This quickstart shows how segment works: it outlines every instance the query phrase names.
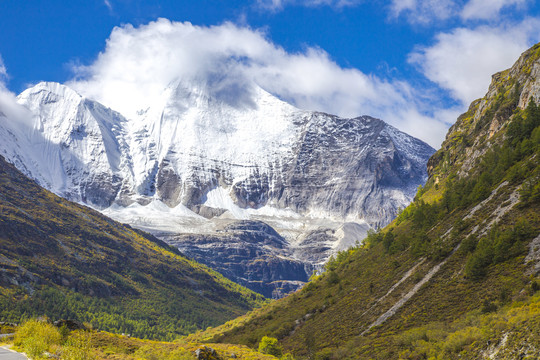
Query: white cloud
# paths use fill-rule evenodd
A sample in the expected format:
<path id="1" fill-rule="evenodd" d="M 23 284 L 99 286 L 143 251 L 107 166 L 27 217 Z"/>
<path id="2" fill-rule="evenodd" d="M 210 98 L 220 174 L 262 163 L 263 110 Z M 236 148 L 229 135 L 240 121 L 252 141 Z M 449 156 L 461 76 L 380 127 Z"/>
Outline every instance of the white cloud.
<path id="1" fill-rule="evenodd" d="M 502 9 L 506 7 L 515 6 L 521 6 L 526 4 L 527 0 L 470 0 L 464 7 L 461 12 L 461 17 L 464 19 L 492 19 L 497 17 Z"/>
<path id="2" fill-rule="evenodd" d="M 454 98 L 461 101 L 464 105 L 468 105 L 471 101 L 484 95 L 490 83 L 492 74 L 510 67 L 524 50 L 540 40 L 540 19 L 528 19 L 516 25 L 506 25 L 497 27 L 481 26 L 474 29 L 461 28 L 455 29 L 448 33 L 442 33 L 436 36 L 436 41 L 433 46 L 418 49 L 410 55 L 409 61 L 419 66 L 426 77 L 451 93 Z"/>
<path id="3" fill-rule="evenodd" d="M 400 130 L 413 135 L 425 141 L 437 150 L 440 146 L 442 141 L 448 131 L 449 126 L 455 122 L 458 116 L 464 112 L 464 108 L 459 106 L 448 109 L 432 109 L 428 115 L 421 113 L 417 107 L 409 107 L 401 109 L 394 114 L 389 114 L 385 120 L 392 124 L 397 123 L 401 125 Z M 401 119 L 408 119 L 405 122 Z"/>
<path id="4" fill-rule="evenodd" d="M 30 126 L 32 117 L 30 112 L 26 108 L 22 106 L 17 103 L 15 94 L 11 92 L 0 82 L 0 120 L 4 116 L 8 119 L 9 123 L 9 127 L 16 128 L 22 128 L 26 129 Z"/>
<path id="5" fill-rule="evenodd" d="M 16 100 L 16 95 L 6 88 L 5 81 L 8 77 L 7 70 L 0 55 L 0 121 L 7 121 L 7 123 L 2 124 L 10 128 L 19 127 L 23 128 L 31 124 L 31 114 L 26 108 L 18 104 Z"/>
<path id="6" fill-rule="evenodd" d="M 410 23 L 417 23 L 426 24 L 436 20 L 444 20 L 455 16 L 459 10 L 459 4 L 453 0 L 391 0 L 390 7 L 390 13 L 392 17 L 396 18 L 404 15 Z"/>
<path id="7" fill-rule="evenodd" d="M 5 65 L 4 65 L 2 57 L 0 55 L 0 84 L 7 76 L 7 71 Z"/>
<path id="8" fill-rule="evenodd" d="M 503 12 L 501 10 L 508 9 L 512 7 L 517 10 L 524 9 L 530 0 L 426 0 L 390 0 L 389 10 L 391 18 L 405 17 L 411 24 L 430 24 L 436 21 L 452 19 L 457 17 L 463 20 L 494 20 L 500 23 L 502 18 L 507 18 L 516 12 L 509 11 Z"/>
<path id="9" fill-rule="evenodd" d="M 284 6 L 289 5 L 297 5 L 311 7 L 320 6 L 324 5 L 336 8 L 342 8 L 350 6 L 354 6 L 360 4 L 365 0 L 256 0 L 259 7 L 275 11 L 283 9 Z"/>
<path id="10" fill-rule="evenodd" d="M 397 17 L 403 12 L 406 11 L 410 11 L 415 9 L 417 5 L 417 0 L 393 0 L 391 3 L 390 8 L 393 15 Z"/>
<path id="11" fill-rule="evenodd" d="M 104 5 L 109 9 L 107 10 L 112 11 L 113 9 L 111 2 L 108 0 L 104 0 Z"/>
<path id="12" fill-rule="evenodd" d="M 137 111 L 157 102 L 162 91 L 171 81 L 178 79 L 211 85 L 214 91 L 221 94 L 229 91 L 243 91 L 244 96 L 249 96 L 249 89 L 254 83 L 283 99 L 301 108 L 322 111 L 349 117 L 366 114 L 386 120 L 435 146 L 439 146 L 448 125 L 436 120 L 429 120 L 418 108 L 417 99 L 407 82 L 389 81 L 362 72 L 356 69 L 339 67 L 322 49 L 310 48 L 301 53 L 289 53 L 269 41 L 262 32 L 228 23 L 218 26 L 206 27 L 160 19 L 136 28 L 130 25 L 115 28 L 107 42 L 106 48 L 92 65 L 76 68 L 76 78 L 69 84 L 82 93 L 128 116 L 133 116 Z"/>

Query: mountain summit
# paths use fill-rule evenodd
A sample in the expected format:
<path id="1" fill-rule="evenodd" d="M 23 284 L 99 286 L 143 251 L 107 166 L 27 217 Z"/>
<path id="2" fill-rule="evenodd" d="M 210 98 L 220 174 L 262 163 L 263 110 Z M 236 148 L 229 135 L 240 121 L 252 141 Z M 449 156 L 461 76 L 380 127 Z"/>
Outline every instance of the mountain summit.
<path id="1" fill-rule="evenodd" d="M 252 88 L 250 94 L 233 98 L 209 90 L 208 86 L 195 86 L 177 81 L 164 90 L 159 103 L 139 113 L 137 118 L 128 120 L 118 113 L 80 95 L 65 85 L 43 82 L 21 93 L 17 100 L 33 113 L 31 136 L 26 139 L 33 143 L 31 152 L 12 154 L 8 158 L 35 165 L 24 170 L 32 177 L 64 197 L 103 209 L 115 203 L 125 207 L 136 202 L 144 206 L 153 201 L 160 201 L 173 208 L 180 204 L 196 212 L 207 202 L 209 192 L 221 188 L 229 195 L 234 205 L 244 209 L 258 209 L 265 206 L 281 209 L 289 208 L 300 214 L 320 211 L 342 218 L 349 216 L 364 219 L 372 225 L 387 223 L 399 208 L 407 204 L 419 183 L 426 177 L 422 166 L 434 150 L 424 143 L 401 132 L 379 120 L 366 116 L 353 119 L 344 119 L 326 114 L 299 110 L 257 87 Z M 9 155 L 10 148 L 3 148 L 4 154 Z"/>

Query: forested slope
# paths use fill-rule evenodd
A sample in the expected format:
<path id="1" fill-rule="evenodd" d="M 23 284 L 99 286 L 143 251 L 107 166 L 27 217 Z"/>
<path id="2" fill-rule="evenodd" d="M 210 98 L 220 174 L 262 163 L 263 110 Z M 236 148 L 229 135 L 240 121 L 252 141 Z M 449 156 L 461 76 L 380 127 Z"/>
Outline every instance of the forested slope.
<path id="1" fill-rule="evenodd" d="M 264 302 L 263 297 L 228 280 L 216 272 L 187 258 L 176 250 L 150 235 L 113 221 L 98 212 L 65 200 L 40 187 L 0 157 L 0 321 L 17 322 L 25 318 L 46 315 L 53 319 L 66 318 L 88 322 L 98 329 L 127 333 L 144 338 L 172 339 L 211 325 L 217 325 L 237 316 Z"/>
<path id="2" fill-rule="evenodd" d="M 327 264 L 327 271 L 298 292 L 257 311 L 199 335 L 199 339 L 256 345 L 263 335 L 275 336 L 285 348 L 301 358 L 340 359 L 388 359 L 392 358 L 475 359 L 490 356 L 503 359 L 540 357 L 540 301 L 539 290 L 540 252 L 540 112 L 538 104 L 540 97 L 540 43 L 523 54 L 512 68 L 495 75 L 486 97 L 474 102 L 450 130 L 441 148 L 428 162 L 429 178 L 425 186 L 419 190 L 414 202 L 400 213 L 390 225 L 367 238 L 364 245 L 342 253 Z"/>

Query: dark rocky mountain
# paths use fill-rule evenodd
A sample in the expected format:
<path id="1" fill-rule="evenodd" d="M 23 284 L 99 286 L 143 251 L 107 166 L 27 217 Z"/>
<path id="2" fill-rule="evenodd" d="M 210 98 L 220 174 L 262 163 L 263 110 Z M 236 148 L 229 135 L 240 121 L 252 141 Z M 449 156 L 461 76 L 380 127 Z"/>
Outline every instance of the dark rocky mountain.
<path id="1" fill-rule="evenodd" d="M 194 234 L 178 235 L 163 238 L 168 243 L 177 247 L 183 252 L 221 273 L 228 278 L 269 298 L 280 298 L 301 286 L 308 281 L 308 275 L 315 270 L 305 263 L 292 257 L 286 240 L 271 227 L 262 222 L 245 220 L 232 223 L 213 235 L 198 235 Z"/>

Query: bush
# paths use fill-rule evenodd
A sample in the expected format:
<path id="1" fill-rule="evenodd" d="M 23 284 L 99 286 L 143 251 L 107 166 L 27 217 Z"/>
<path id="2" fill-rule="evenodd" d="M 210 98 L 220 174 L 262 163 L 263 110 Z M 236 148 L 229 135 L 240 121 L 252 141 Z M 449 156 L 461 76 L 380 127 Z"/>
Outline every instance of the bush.
<path id="1" fill-rule="evenodd" d="M 485 314 L 493 312 L 497 310 L 497 305 L 487 299 L 486 298 L 483 302 L 481 310 L 482 313 Z"/>
<path id="2" fill-rule="evenodd" d="M 88 340 L 78 335 L 76 336 L 70 337 L 62 348 L 62 353 L 61 360 L 91 360 L 96 359 L 92 352 Z"/>
<path id="3" fill-rule="evenodd" d="M 484 334 L 479 328 L 475 327 L 467 327 L 449 335 L 444 342 L 443 349 L 448 353 L 458 353 L 462 351 L 464 347 L 473 343 L 480 340 L 484 340 Z"/>
<path id="4" fill-rule="evenodd" d="M 478 240 L 476 234 L 472 234 L 470 235 L 464 239 L 461 245 L 462 251 L 466 252 L 467 253 L 473 253 L 476 248 L 476 247 Z"/>
<path id="5" fill-rule="evenodd" d="M 333 351 L 330 349 L 323 349 L 315 354 L 315 359 L 318 360 L 332 360 L 333 358 Z"/>
<path id="6" fill-rule="evenodd" d="M 340 280 L 338 275 L 334 270 L 327 272 L 327 276 L 326 280 L 329 285 L 334 285 L 338 283 L 339 283 Z"/>
<path id="7" fill-rule="evenodd" d="M 531 292 L 530 290 L 531 295 L 534 295 L 539 289 L 540 291 L 540 286 L 536 280 L 533 280 L 531 283 L 530 288 Z"/>
<path id="8" fill-rule="evenodd" d="M 54 345 L 59 346 L 62 340 L 62 336 L 59 330 L 51 324 L 46 322 L 35 320 L 29 320 L 17 329 L 14 340 L 14 345 L 22 349 L 32 358 L 41 358 L 44 352 L 50 352 Z"/>
<path id="9" fill-rule="evenodd" d="M 278 339 L 270 337 L 264 335 L 259 344 L 258 349 L 260 353 L 272 355 L 277 357 L 281 357 L 283 352 L 281 347 L 278 343 Z"/>
<path id="10" fill-rule="evenodd" d="M 512 228 L 501 231 L 497 225 L 490 231 L 488 235 L 479 240 L 475 250 L 470 254 L 465 267 L 465 273 L 468 278 L 475 279 L 479 279 L 485 275 L 489 265 L 503 262 L 509 259 L 521 255 L 526 249 L 526 241 L 531 239 L 535 233 L 532 227 L 527 220 L 520 217 Z"/>

